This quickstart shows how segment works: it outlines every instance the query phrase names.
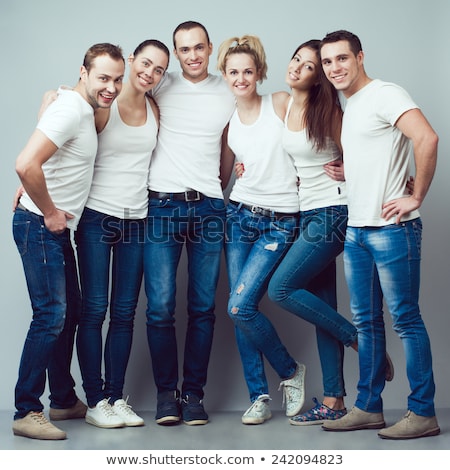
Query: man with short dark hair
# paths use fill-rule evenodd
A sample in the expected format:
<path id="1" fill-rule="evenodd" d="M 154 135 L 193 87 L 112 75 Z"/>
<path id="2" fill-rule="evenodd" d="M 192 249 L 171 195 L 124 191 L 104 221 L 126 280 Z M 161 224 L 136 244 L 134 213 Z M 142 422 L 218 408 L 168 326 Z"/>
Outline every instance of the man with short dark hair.
<path id="1" fill-rule="evenodd" d="M 97 136 L 94 120 L 94 109 L 102 107 L 109 107 L 120 92 L 124 73 L 124 59 L 120 48 L 108 43 L 93 45 L 86 53 L 77 85 L 72 89 L 59 89 L 59 98 L 44 111 L 32 136 L 17 158 L 16 169 L 25 191 L 21 196 L 13 217 L 13 235 L 23 263 L 33 314 L 22 354 L 15 392 L 16 411 L 13 424 L 13 434 L 36 439 L 53 440 L 66 439 L 66 433 L 46 420 L 40 398 L 44 392 L 47 371 L 50 391 L 50 419 L 55 420 L 83 418 L 87 407 L 77 398 L 70 370 L 76 328 L 81 306 L 78 278 L 70 231 L 76 228 L 89 192 L 97 148 Z"/>
<path id="2" fill-rule="evenodd" d="M 222 78 L 208 73 L 209 58 L 212 52 L 212 45 L 205 27 L 196 21 L 188 21 L 178 25 L 173 34 L 175 55 L 181 65 L 181 72 L 167 74 L 159 86 L 152 93 L 160 109 L 160 127 L 157 145 L 152 157 L 149 178 L 149 213 L 144 258 L 145 287 L 148 300 L 147 315 L 147 334 L 157 392 L 156 422 L 161 425 L 177 424 L 181 419 L 188 425 L 203 425 L 209 421 L 203 405 L 203 389 L 206 383 L 215 319 L 215 294 L 218 281 L 223 241 L 225 210 L 222 189 L 226 185 L 235 158 L 223 143 L 228 122 L 234 110 L 234 98 Z M 180 394 L 178 387 L 178 358 L 176 333 L 174 323 L 177 268 L 184 245 L 186 247 L 188 266 L 188 287 L 187 304 L 188 318 L 184 352 L 183 377 Z"/>
<path id="3" fill-rule="evenodd" d="M 322 65 L 327 78 L 346 98 L 342 130 L 342 140 L 349 214 L 344 253 L 344 267 L 350 294 L 353 320 L 358 332 L 359 370 L 358 394 L 354 408 L 341 419 L 325 423 L 322 428 L 328 431 L 344 431 L 385 428 L 381 395 L 385 385 L 385 327 L 383 317 L 383 298 L 391 312 L 393 328 L 402 340 L 405 352 L 407 374 L 411 390 L 408 400 L 408 413 L 397 423 L 378 432 L 379 437 L 386 439 L 408 439 L 437 435 L 440 431 L 435 415 L 434 400 L 435 390 L 430 342 L 419 308 L 420 261 L 422 224 L 418 210 L 427 193 L 436 168 L 438 137 L 422 113 L 405 90 L 395 84 L 369 78 L 364 69 L 364 55 L 359 38 L 349 31 L 337 31 L 327 35 L 322 41 L 321 48 Z M 413 193 L 409 194 L 406 184 L 409 174 L 409 162 L 412 153 L 414 157 L 416 173 Z"/>

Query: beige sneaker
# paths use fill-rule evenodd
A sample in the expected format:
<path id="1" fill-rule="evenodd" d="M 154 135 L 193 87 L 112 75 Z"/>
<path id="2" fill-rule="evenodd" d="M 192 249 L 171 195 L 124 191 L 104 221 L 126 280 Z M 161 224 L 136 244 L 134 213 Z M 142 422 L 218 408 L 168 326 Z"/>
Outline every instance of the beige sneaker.
<path id="1" fill-rule="evenodd" d="M 420 416 L 409 410 L 402 419 L 392 426 L 386 428 L 379 432 L 378 436 L 383 439 L 390 439 L 394 440 L 411 439 L 438 435 L 440 432 L 436 417 L 426 417 Z"/>
<path id="2" fill-rule="evenodd" d="M 283 394 L 283 404 L 286 408 L 286 416 L 292 417 L 298 414 L 301 410 L 304 404 L 305 398 L 305 380 L 306 368 L 304 364 L 297 363 L 297 368 L 293 377 L 282 381 L 279 386 L 278 390 L 282 390 Z"/>
<path id="3" fill-rule="evenodd" d="M 64 409 L 60 409 L 50 408 L 49 414 L 50 420 L 57 421 L 61 420 L 76 419 L 84 419 L 86 414 L 87 409 L 87 405 L 85 405 L 82 401 L 78 399 L 76 403 L 73 407 Z"/>
<path id="4" fill-rule="evenodd" d="M 243 424 L 253 424 L 251 425 L 261 424 L 270 419 L 272 416 L 269 406 L 270 396 L 266 394 L 263 394 L 258 397 L 246 411 L 243 415 L 241 419 Z"/>
<path id="5" fill-rule="evenodd" d="M 336 420 L 324 422 L 321 428 L 327 431 L 350 431 L 366 429 L 379 429 L 385 427 L 385 423 L 383 413 L 366 412 L 354 406 L 345 416 Z"/>
<path id="6" fill-rule="evenodd" d="M 46 418 L 43 412 L 30 411 L 24 418 L 14 420 L 12 428 L 14 435 L 26 437 L 34 439 L 49 440 L 62 440 L 67 438 L 66 433 L 49 422 Z"/>

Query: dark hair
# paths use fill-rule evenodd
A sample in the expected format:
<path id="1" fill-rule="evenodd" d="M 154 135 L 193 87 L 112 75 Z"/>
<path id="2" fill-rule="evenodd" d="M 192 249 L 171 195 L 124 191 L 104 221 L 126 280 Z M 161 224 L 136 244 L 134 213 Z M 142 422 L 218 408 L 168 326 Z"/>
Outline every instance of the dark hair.
<path id="1" fill-rule="evenodd" d="M 320 46 L 320 50 L 323 45 L 340 41 L 348 41 L 351 50 L 355 56 L 361 51 L 362 51 L 362 47 L 360 39 L 354 34 L 348 31 L 344 30 L 339 30 L 327 34 L 322 40 Z"/>
<path id="2" fill-rule="evenodd" d="M 104 55 L 108 55 L 113 59 L 118 61 L 121 60 L 125 63 L 121 47 L 108 43 L 99 43 L 90 47 L 84 56 L 83 65 L 87 71 L 89 73 L 95 59 L 100 56 Z"/>
<path id="3" fill-rule="evenodd" d="M 173 44 L 175 49 L 176 49 L 176 45 L 175 36 L 178 31 L 182 30 L 186 30 L 188 31 L 195 28 L 201 28 L 204 32 L 206 36 L 208 44 L 210 44 L 210 40 L 209 35 L 205 27 L 200 23 L 196 21 L 185 21 L 177 26 L 174 31 L 173 34 Z"/>
<path id="4" fill-rule="evenodd" d="M 303 48 L 308 48 L 315 52 L 318 60 L 317 75 L 317 81 L 309 91 L 309 93 L 305 108 L 304 119 L 308 137 L 314 143 L 317 150 L 322 150 L 327 147 L 328 139 L 335 135 L 336 121 L 342 114 L 337 92 L 333 85 L 329 82 L 324 73 L 320 61 L 320 48 L 321 41 L 317 40 L 309 40 L 297 47 L 292 57 L 293 59 L 298 51 Z"/>
<path id="5" fill-rule="evenodd" d="M 157 48 L 161 50 L 167 55 L 168 59 L 170 59 L 170 52 L 168 48 L 165 44 L 158 40 L 154 39 L 149 39 L 142 42 L 138 45 L 134 51 L 133 55 L 136 56 L 145 48 L 149 46 L 152 46 Z"/>

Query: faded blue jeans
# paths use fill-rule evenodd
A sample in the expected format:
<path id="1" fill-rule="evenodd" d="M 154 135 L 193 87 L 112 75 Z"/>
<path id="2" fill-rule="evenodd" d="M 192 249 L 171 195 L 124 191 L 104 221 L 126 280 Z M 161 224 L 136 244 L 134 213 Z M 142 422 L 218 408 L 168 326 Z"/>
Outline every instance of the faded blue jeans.
<path id="1" fill-rule="evenodd" d="M 264 369 L 263 357 L 264 355 L 282 380 L 288 378 L 295 373 L 297 365 L 286 349 L 269 319 L 259 311 L 259 303 L 266 292 L 270 277 L 287 251 L 295 236 L 298 218 L 294 216 L 279 218 L 263 216 L 256 214 L 238 204 L 230 202 L 227 207 L 226 236 L 225 250 L 230 289 L 230 296 L 228 304 L 228 313 L 235 326 L 236 337 L 251 402 L 255 401 L 261 394 L 268 394 L 268 386 Z"/>
<path id="2" fill-rule="evenodd" d="M 344 266 L 349 289 L 354 322 L 358 331 L 360 377 L 358 385 L 357 407 L 368 412 L 382 412 L 383 406 L 381 394 L 385 384 L 385 326 L 383 316 L 383 297 L 392 317 L 392 326 L 402 340 L 406 358 L 406 369 L 411 391 L 408 397 L 408 409 L 419 415 L 430 417 L 435 415 L 434 402 L 435 387 L 433 375 L 430 342 L 419 308 L 419 295 L 422 225 L 420 218 L 407 222 L 380 227 L 348 227 L 344 253 Z"/>
<path id="3" fill-rule="evenodd" d="M 71 408 L 78 400 L 74 389 L 75 383 L 70 372 L 74 342 L 74 337 L 81 308 L 80 291 L 74 253 L 68 230 L 61 234 L 54 234 L 45 227 L 43 217 L 17 207 L 13 219 L 13 236 L 21 257 L 32 307 L 33 315 L 21 356 L 18 380 L 15 389 L 15 404 L 17 409 L 14 419 L 24 418 L 30 411 L 42 412 L 43 408 L 40 398 L 44 392 L 48 373 L 50 396 L 50 407 L 58 409 Z"/>
<path id="4" fill-rule="evenodd" d="M 82 310 L 77 337 L 77 350 L 86 398 L 90 407 L 94 407 L 97 403 L 105 398 L 110 398 L 112 403 L 122 398 L 125 377 L 132 344 L 135 312 L 142 283 L 145 219 L 120 219 L 85 207 L 75 235 L 80 273 L 82 296 Z M 110 319 L 104 349 L 103 345 L 102 330 L 108 307 Z M 104 360 L 104 381 L 102 375 L 102 356 Z"/>
<path id="5" fill-rule="evenodd" d="M 357 341 L 357 332 L 351 322 L 337 312 L 336 275 L 336 258 L 343 250 L 347 220 L 347 206 L 339 205 L 300 212 L 300 231 L 298 237 L 274 274 L 269 285 L 269 297 L 281 307 L 299 317 L 315 325 L 317 342 L 323 377 L 324 396 L 333 397 L 345 397 L 345 387 L 343 375 L 343 345 L 350 346 Z"/>
<path id="6" fill-rule="evenodd" d="M 225 205 L 223 200 L 206 197 L 200 200 L 189 202 L 170 199 L 159 199 L 151 197 L 149 201 L 149 210 L 144 253 L 144 275 L 147 300 L 147 334 L 152 363 L 154 378 L 158 393 L 178 390 L 178 358 L 175 319 L 177 270 L 183 247 L 186 247 L 188 267 L 187 308 L 188 319 L 184 350 L 183 379 L 181 390 L 183 396 L 190 394 L 203 398 L 212 343 L 215 320 L 215 296 L 220 270 L 220 264 L 224 238 Z"/>

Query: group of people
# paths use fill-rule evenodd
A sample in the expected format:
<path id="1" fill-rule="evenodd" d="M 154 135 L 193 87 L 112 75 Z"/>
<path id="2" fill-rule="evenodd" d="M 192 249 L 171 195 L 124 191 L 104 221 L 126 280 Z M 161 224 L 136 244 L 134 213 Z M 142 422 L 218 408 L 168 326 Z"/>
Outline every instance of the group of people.
<path id="1" fill-rule="evenodd" d="M 15 393 L 16 409 L 12 431 L 17 435 L 40 439 L 65 439 L 67 434 L 45 418 L 41 401 L 48 371 L 50 394 L 50 421 L 80 418 L 97 427 L 112 428 L 145 424 L 123 397 L 124 380 L 132 343 L 134 316 L 143 279 L 147 298 L 147 335 L 157 393 L 155 421 L 161 425 L 203 425 L 209 421 L 203 403 L 215 321 L 215 294 L 219 276 L 221 253 L 224 248 L 230 289 L 227 313 L 233 322 L 251 405 L 242 416 L 243 424 L 260 424 L 271 418 L 269 389 L 264 369 L 264 356 L 279 376 L 289 422 L 294 425 L 321 424 L 327 432 L 377 428 L 382 439 L 408 439 L 435 435 L 440 432 L 434 409 L 434 386 L 430 343 L 418 306 L 421 230 L 419 208 L 432 181 L 436 163 L 438 137 L 409 95 L 395 84 L 370 79 L 364 70 L 364 54 L 358 37 L 347 31 L 336 31 L 319 40 L 310 40 L 297 47 L 287 67 L 286 81 L 291 91 L 260 95 L 256 86 L 266 78 L 268 63 L 259 37 L 248 35 L 223 41 L 218 50 L 218 68 L 223 77 L 209 73 L 209 58 L 213 50 L 207 30 L 198 22 L 186 21 L 173 30 L 173 47 L 182 72 L 167 72 L 170 50 L 158 40 L 143 41 L 129 57 L 129 77 L 122 86 L 125 62 L 120 48 L 109 44 L 94 44 L 86 54 L 78 83 L 73 89 L 60 88 L 40 118 L 37 128 L 15 163 L 23 188 L 13 219 L 14 237 L 23 262 L 33 313 L 22 356 Z M 274 303 L 315 326 L 323 380 L 323 400 L 304 413 L 306 367 L 290 355 L 269 319 L 258 308 L 266 291 Z M 386 353 L 383 298 L 393 318 L 393 327 L 403 341 L 410 388 L 406 415 L 397 423 L 386 428 L 381 397 L 386 380 L 393 380 L 393 366 Z M 175 327 L 176 276 L 183 247 L 187 254 L 188 283 L 186 308 L 188 316 L 181 382 Z M 356 405 L 346 412 L 343 369 L 344 346 L 356 350 L 360 359 Z M 342 251 L 354 322 L 337 313 L 336 258 Z M 70 368 L 77 324 L 76 345 L 87 406 L 75 394 Z M 408 189 L 409 161 L 413 151 L 416 171 L 413 189 Z M 101 332 L 109 308 L 110 321 L 104 347 Z M 70 237 L 74 230 L 80 285 Z M 227 205 L 222 191 L 234 180 Z"/>

